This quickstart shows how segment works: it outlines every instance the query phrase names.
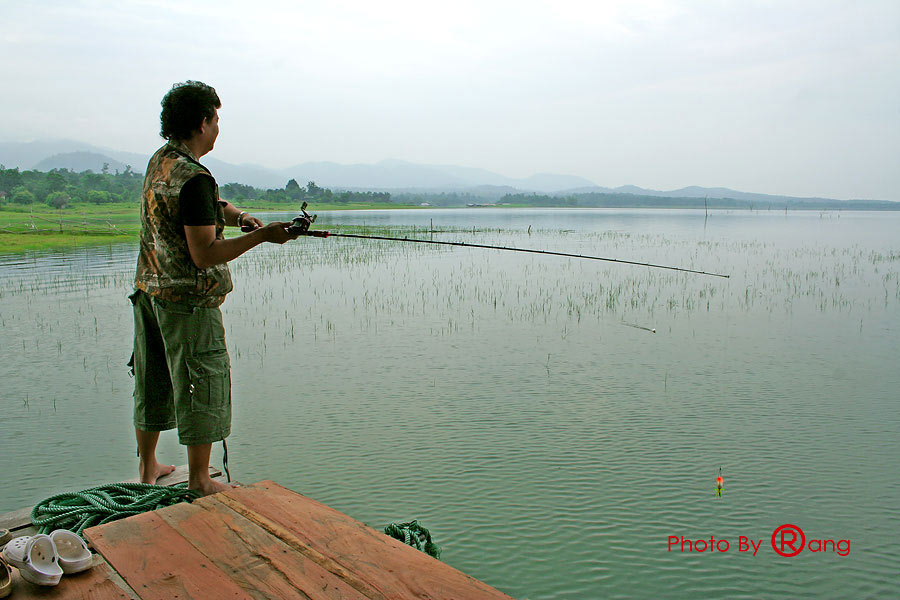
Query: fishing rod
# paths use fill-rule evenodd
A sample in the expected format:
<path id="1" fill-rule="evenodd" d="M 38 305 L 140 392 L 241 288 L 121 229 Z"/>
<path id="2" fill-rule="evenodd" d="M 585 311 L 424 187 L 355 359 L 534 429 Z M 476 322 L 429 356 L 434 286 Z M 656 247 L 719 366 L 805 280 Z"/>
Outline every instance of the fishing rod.
<path id="1" fill-rule="evenodd" d="M 307 203 L 303 202 L 301 209 L 302 214 L 293 219 L 291 224 L 287 229 L 290 234 L 325 238 L 330 237 L 338 237 L 432 244 L 450 246 L 501 250 L 595 260 L 670 270 L 726 278 L 730 278 L 730 275 L 650 263 L 620 259 L 551 251 L 469 243 L 417 239 L 405 237 L 404 238 L 368 235 L 331 233 L 325 230 L 309 230 L 310 225 L 315 222 L 317 214 L 310 215 L 306 211 Z"/>

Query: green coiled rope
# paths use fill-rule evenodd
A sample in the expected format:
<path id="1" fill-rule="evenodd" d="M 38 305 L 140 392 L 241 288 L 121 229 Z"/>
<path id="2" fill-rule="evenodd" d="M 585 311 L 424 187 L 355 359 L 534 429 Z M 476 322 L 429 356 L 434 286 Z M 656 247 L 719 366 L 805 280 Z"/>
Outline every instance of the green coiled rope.
<path id="1" fill-rule="evenodd" d="M 433 543 L 431 533 L 416 520 L 399 524 L 395 523 L 391 523 L 384 528 L 384 533 L 389 536 L 428 554 L 436 559 L 440 559 L 441 549 L 437 545 Z"/>
<path id="2" fill-rule="evenodd" d="M 30 517 L 32 524 L 39 528 L 39 533 L 48 533 L 56 529 L 67 529 L 80 535 L 85 528 L 109 522 L 182 502 L 190 502 L 198 497 L 198 493 L 187 489 L 186 483 L 168 487 L 141 483 L 115 483 L 99 486 L 78 492 L 62 493 L 43 500 L 34 507 Z"/>

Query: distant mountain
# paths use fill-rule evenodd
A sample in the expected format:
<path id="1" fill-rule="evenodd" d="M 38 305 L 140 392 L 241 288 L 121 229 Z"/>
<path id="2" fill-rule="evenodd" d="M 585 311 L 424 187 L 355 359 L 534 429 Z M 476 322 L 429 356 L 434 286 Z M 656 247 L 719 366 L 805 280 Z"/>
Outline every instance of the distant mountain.
<path id="1" fill-rule="evenodd" d="M 384 189 L 414 188 L 447 191 L 460 191 L 472 187 L 487 186 L 510 187 L 518 190 L 550 193 L 577 186 L 594 186 L 592 182 L 582 177 L 544 173 L 521 179 L 511 178 L 482 169 L 449 165 L 439 165 L 419 164 L 390 158 L 374 164 L 343 165 L 331 162 L 304 163 L 278 172 L 288 179 L 294 178 L 301 184 L 311 180 L 322 186 L 334 188 L 351 188 Z"/>
<path id="2" fill-rule="evenodd" d="M 127 165 L 100 153 L 81 151 L 53 155 L 40 161 L 34 165 L 33 169 L 46 172 L 55 169 L 68 169 L 77 172 L 91 170 L 98 173 L 102 171 L 104 164 L 108 165 L 109 172 L 124 172 Z"/>
<path id="3" fill-rule="evenodd" d="M 777 203 L 786 201 L 797 202 L 810 202 L 833 201 L 832 199 L 813 197 L 796 197 L 745 192 L 719 187 L 708 188 L 697 186 L 691 186 L 674 190 L 663 191 L 644 188 L 632 185 L 626 185 L 615 188 L 610 188 L 598 186 L 571 188 L 558 193 L 564 195 L 587 194 L 591 193 L 608 194 L 629 194 L 637 196 L 651 196 L 671 198 L 690 198 L 729 199 L 764 203 Z"/>
<path id="4" fill-rule="evenodd" d="M 0 164 L 8 168 L 32 169 L 46 171 L 56 168 L 64 168 L 79 172 L 89 169 L 96 172 L 101 172 L 104 163 L 108 163 L 111 171 L 124 171 L 126 165 L 131 165 L 133 171 L 140 173 L 144 171 L 150 155 L 124 152 L 70 140 L 55 140 L 53 141 L 19 142 L 0 142 Z"/>
<path id="5" fill-rule="evenodd" d="M 331 162 L 308 162 L 284 169 L 272 169 L 250 164 L 235 165 L 207 156 L 201 161 L 210 168 L 220 183 L 236 182 L 263 188 L 281 188 L 293 177 L 302 185 L 314 180 L 318 185 L 335 189 L 427 189 L 433 191 L 461 191 L 471 187 L 486 186 L 508 187 L 515 190 L 551 193 L 567 188 L 593 186 L 593 182 L 580 177 L 542 173 L 523 179 L 511 178 L 482 169 L 449 165 L 428 165 L 393 159 L 384 160 L 374 164 L 342 164 Z M 89 169 L 99 171 L 105 161 L 113 169 L 123 170 L 129 163 L 135 172 L 143 172 L 150 155 L 123 152 L 70 140 L 58 140 L 21 143 L 0 142 L 0 163 L 10 168 L 49 170 L 55 168 L 66 168 L 78 171 Z"/>
<path id="6" fill-rule="evenodd" d="M 741 200 L 756 201 L 764 202 L 769 201 L 778 201 L 782 199 L 789 198 L 795 201 L 805 201 L 816 202 L 827 199 L 818 197 L 810 197 L 806 198 L 777 195 L 743 192 L 721 187 L 707 188 L 696 186 L 691 186 L 668 192 L 658 192 L 662 195 L 666 195 L 674 197 L 690 197 L 729 198 Z"/>
<path id="7" fill-rule="evenodd" d="M 228 183 L 239 183 L 260 188 L 283 188 L 290 178 L 279 174 L 275 171 L 255 165 L 249 164 L 236 165 L 222 161 L 207 155 L 200 160 L 212 173 L 220 185 Z M 307 183 L 303 180 L 302 185 Z"/>
<path id="8" fill-rule="evenodd" d="M 577 186 L 582 186 L 592 183 L 588 180 L 578 176 L 574 176 L 544 173 L 538 173 L 527 178 L 513 181 L 519 182 L 517 187 L 528 190 L 542 191 L 546 192 L 553 191 L 558 191 Z"/>
<path id="9" fill-rule="evenodd" d="M 506 194 L 535 192 L 556 195 L 591 194 L 626 194 L 675 198 L 695 198 L 728 199 L 774 204 L 786 201 L 816 203 L 828 198 L 800 198 L 743 192 L 721 187 L 708 188 L 696 186 L 667 191 L 660 191 L 629 185 L 614 188 L 602 187 L 582 177 L 548 173 L 539 173 L 526 178 L 511 178 L 479 168 L 445 165 L 420 164 L 396 159 L 384 160 L 374 164 L 342 164 L 331 162 L 308 162 L 284 169 L 273 169 L 251 164 L 234 165 L 208 156 L 201 160 L 212 172 L 220 184 L 235 182 L 262 188 L 282 188 L 292 178 L 302 185 L 314 180 L 319 186 L 339 190 L 381 190 L 393 193 L 462 193 L 487 198 L 499 198 Z M 124 170 L 127 164 L 138 174 L 144 171 L 150 155 L 124 152 L 71 140 L 55 140 L 21 143 L 0 141 L 0 163 L 9 168 L 49 170 L 55 168 L 66 168 L 78 171 L 89 169 L 99 172 L 107 162 L 112 170 Z"/>
<path id="10" fill-rule="evenodd" d="M 335 188 L 356 188 L 381 189 L 402 187 L 407 188 L 453 188 L 466 186 L 465 180 L 431 165 L 419 165 L 397 160 L 385 160 L 374 164 L 356 164 L 346 165 L 330 162 L 313 162 L 301 164 L 279 171 L 283 179 L 282 186 L 290 178 L 296 179 L 301 185 L 311 180 L 324 187 Z"/>
<path id="11" fill-rule="evenodd" d="M 72 152 L 93 150 L 94 148 L 86 144 L 69 140 L 54 140 L 56 141 L 14 142 L 0 142 L 0 163 L 7 168 L 33 169 L 37 163 L 46 158 L 53 155 Z"/>

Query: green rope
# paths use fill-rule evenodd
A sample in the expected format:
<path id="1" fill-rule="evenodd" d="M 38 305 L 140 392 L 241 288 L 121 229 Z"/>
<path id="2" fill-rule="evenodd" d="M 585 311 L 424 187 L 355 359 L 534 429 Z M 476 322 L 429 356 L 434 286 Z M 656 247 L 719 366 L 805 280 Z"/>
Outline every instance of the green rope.
<path id="1" fill-rule="evenodd" d="M 34 507 L 30 517 L 32 524 L 39 528 L 39 533 L 48 533 L 56 529 L 68 529 L 80 535 L 85 528 L 109 522 L 186 501 L 189 502 L 198 497 L 196 492 L 186 489 L 186 483 L 168 487 L 141 483 L 115 483 L 100 486 L 79 492 L 62 493 L 43 500 Z"/>
<path id="2" fill-rule="evenodd" d="M 433 543 L 430 532 L 416 520 L 399 524 L 395 523 L 391 523 L 384 528 L 384 533 L 389 536 L 428 554 L 436 559 L 440 559 L 441 549 L 437 545 Z"/>

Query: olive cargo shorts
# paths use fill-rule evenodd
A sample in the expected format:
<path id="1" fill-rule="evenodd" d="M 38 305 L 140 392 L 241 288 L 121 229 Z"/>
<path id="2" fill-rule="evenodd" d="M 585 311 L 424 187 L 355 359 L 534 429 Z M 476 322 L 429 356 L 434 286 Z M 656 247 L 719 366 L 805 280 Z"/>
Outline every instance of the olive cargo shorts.
<path id="1" fill-rule="evenodd" d="M 225 343 L 225 335 L 220 308 L 199 307 L 162 300 L 139 290 L 129 297 L 133 305 L 135 329 L 133 367 L 135 378 L 134 403 L 134 426 L 142 431 L 162 431 L 177 427 L 181 445 L 199 445 L 224 440 L 231 432 L 231 395 L 230 362 Z"/>

